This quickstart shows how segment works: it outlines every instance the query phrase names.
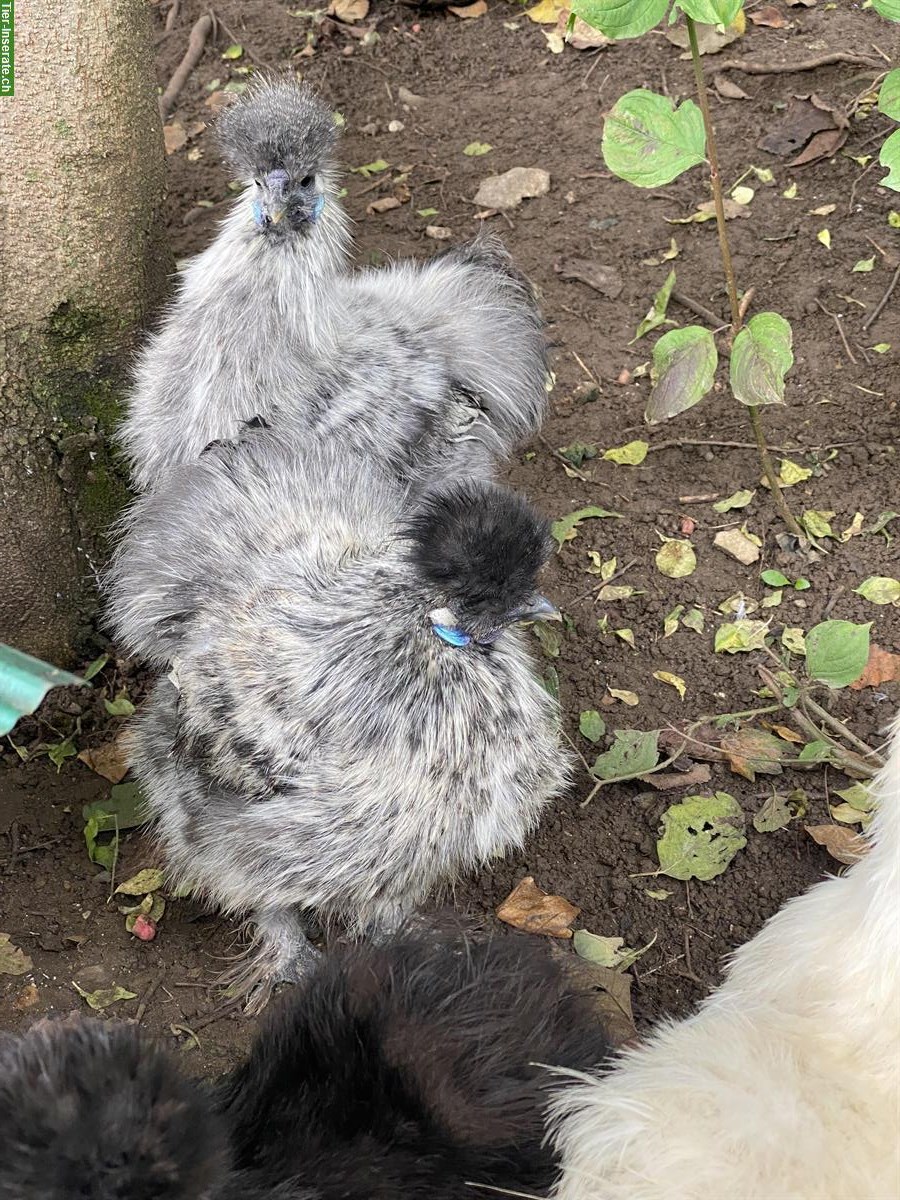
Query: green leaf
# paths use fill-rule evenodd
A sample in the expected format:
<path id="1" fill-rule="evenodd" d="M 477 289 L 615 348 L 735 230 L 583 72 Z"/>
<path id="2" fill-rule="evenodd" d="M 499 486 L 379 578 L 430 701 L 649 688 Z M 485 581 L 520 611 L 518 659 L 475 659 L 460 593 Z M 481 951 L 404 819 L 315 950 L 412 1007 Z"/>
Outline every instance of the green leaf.
<path id="1" fill-rule="evenodd" d="M 878 104 L 879 111 L 894 120 L 900 122 L 900 67 L 889 72 L 883 81 L 880 90 Z"/>
<path id="2" fill-rule="evenodd" d="M 703 634 L 705 627 L 705 618 L 703 613 L 698 607 L 692 607 L 683 618 L 683 625 L 687 628 L 699 634 Z"/>
<path id="3" fill-rule="evenodd" d="M 92 1010 L 102 1011 L 113 1004 L 122 1001 L 136 999 L 136 994 L 116 985 L 110 988 L 102 989 L 92 992 L 88 992 L 81 988 L 77 982 L 73 982 L 73 986 L 78 993 L 87 1003 Z"/>
<path id="4" fill-rule="evenodd" d="M 852 273 L 868 273 L 874 270 L 875 262 L 875 257 L 874 254 L 871 258 L 858 260 L 852 268 Z"/>
<path id="5" fill-rule="evenodd" d="M 667 671 L 660 670 L 652 673 L 654 678 L 674 688 L 678 693 L 682 701 L 686 693 L 686 684 L 684 679 L 677 675 Z"/>
<path id="6" fill-rule="evenodd" d="M 351 172 L 360 174 L 367 178 L 374 174 L 382 172 L 390 167 L 389 163 L 381 158 L 370 163 L 354 168 L 350 168 Z"/>
<path id="7" fill-rule="evenodd" d="M 681 617 L 684 612 L 685 606 L 679 603 L 664 619 L 664 626 L 663 639 L 667 638 L 673 635 L 677 631 Z"/>
<path id="8" fill-rule="evenodd" d="M 676 280 L 676 274 L 674 268 L 667 277 L 663 285 L 655 295 L 652 307 L 639 325 L 634 338 L 631 342 L 638 340 L 648 332 L 665 322 L 668 303 Z"/>
<path id="9" fill-rule="evenodd" d="M 654 558 L 656 565 L 660 572 L 670 578 L 676 579 L 689 576 L 695 571 L 697 563 L 695 550 L 689 541 L 677 539 L 667 539 Z"/>
<path id="10" fill-rule="evenodd" d="M 872 6 L 881 16 L 890 21 L 896 22 L 900 22 L 900 0 L 872 0 Z"/>
<path id="11" fill-rule="evenodd" d="M 68 757 L 72 757 L 77 754 L 77 750 L 73 738 L 69 737 L 57 743 L 47 745 L 47 751 L 48 757 L 53 764 L 57 767 L 57 771 L 61 770 L 63 763 Z"/>
<path id="12" fill-rule="evenodd" d="M 743 812 L 735 799 L 728 793 L 718 792 L 711 796 L 694 795 L 669 808 L 662 817 L 663 833 L 657 844 L 657 852 L 662 873 L 681 880 L 697 879 L 705 882 L 721 874 L 746 842 Z"/>
<path id="13" fill-rule="evenodd" d="M 597 456 L 597 446 L 576 441 L 568 445 L 558 448 L 558 454 L 575 468 L 580 468 L 584 462 Z"/>
<path id="14" fill-rule="evenodd" d="M 135 711 L 135 706 L 123 693 L 111 701 L 106 699 L 104 702 L 107 713 L 113 716 L 126 717 L 133 715 Z"/>
<path id="15" fill-rule="evenodd" d="M 697 22 L 708 25 L 720 25 L 728 26 L 734 21 L 740 11 L 744 0 L 676 0 L 676 6 Z"/>
<path id="16" fill-rule="evenodd" d="M 782 631 L 781 640 L 783 646 L 789 651 L 799 656 L 803 656 L 806 652 L 805 635 L 802 628 L 786 626 Z"/>
<path id="17" fill-rule="evenodd" d="M 889 170 L 889 174 L 879 181 L 881 185 L 900 192 L 900 129 L 893 132 L 882 145 L 879 155 L 879 164 Z"/>
<path id="18" fill-rule="evenodd" d="M 639 187 L 656 188 L 670 183 L 688 169 L 705 161 L 705 134 L 701 110 L 690 100 L 686 100 L 676 109 L 671 100 L 645 89 L 635 89 L 620 98 L 605 119 L 602 140 L 602 154 L 607 167 L 617 176 Z"/>
<path id="19" fill-rule="evenodd" d="M 479 157 L 488 154 L 493 148 L 491 144 L 476 141 L 470 143 L 463 149 L 462 153 L 469 157 Z"/>
<path id="20" fill-rule="evenodd" d="M 870 576 L 853 591 L 871 602 L 878 605 L 900 604 L 900 581 L 892 577 Z"/>
<path id="21" fill-rule="evenodd" d="M 115 894 L 121 894 L 133 896 L 142 895 L 156 891 L 163 887 L 164 881 L 164 874 L 162 870 L 148 867 L 116 887 Z"/>
<path id="22" fill-rule="evenodd" d="M 572 6 L 572 12 L 590 26 L 601 31 L 605 36 L 617 40 L 640 37 L 659 23 L 665 15 L 670 0 L 575 0 Z"/>
<path id="23" fill-rule="evenodd" d="M 621 518 L 622 514 L 608 510 L 598 506 L 587 506 L 562 518 L 551 525 L 551 534 L 557 542 L 558 548 L 562 548 L 563 543 L 574 539 L 577 535 L 577 530 L 583 520 L 595 518 Z"/>
<path id="24" fill-rule="evenodd" d="M 767 799 L 753 818 L 753 826 L 759 833 L 773 832 L 786 827 L 794 817 L 795 813 L 789 805 L 785 796 L 776 792 Z"/>
<path id="25" fill-rule="evenodd" d="M 788 587 L 792 586 L 791 581 L 784 575 L 780 571 L 772 569 L 763 571 L 760 576 L 763 582 L 769 586 L 774 587 Z"/>
<path id="26" fill-rule="evenodd" d="M 793 486 L 810 478 L 813 473 L 811 468 L 805 468 L 789 459 L 783 458 L 780 463 L 778 482 L 782 488 Z M 764 479 L 764 485 L 769 486 Z"/>
<path id="27" fill-rule="evenodd" d="M 87 681 L 91 680 L 100 672 L 110 659 L 109 654 L 103 654 L 90 663 L 84 672 L 82 677 Z"/>
<path id="28" fill-rule="evenodd" d="M 829 519 L 835 515 L 832 510 L 805 510 L 801 517 L 801 523 L 809 536 L 814 539 L 818 539 L 826 537 L 835 537 Z"/>
<path id="29" fill-rule="evenodd" d="M 805 745 L 798 754 L 798 761 L 803 762 L 828 762 L 833 760 L 834 752 L 832 747 L 827 742 L 820 740 L 816 740 Z"/>
<path id="30" fill-rule="evenodd" d="M 874 808 L 876 802 L 870 787 L 858 781 L 848 788 L 836 791 L 837 795 L 849 805 L 861 813 L 868 813 Z"/>
<path id="31" fill-rule="evenodd" d="M 787 321 L 777 313 L 765 312 L 753 317 L 735 339 L 730 362 L 730 383 L 735 399 L 748 406 L 758 406 L 772 404 L 784 404 L 784 377 L 793 364 L 791 327 Z"/>
<path id="32" fill-rule="evenodd" d="M 242 46 L 238 44 L 230 44 L 225 50 L 220 57 L 225 60 L 236 60 L 241 58 L 244 52 Z"/>
<path id="33" fill-rule="evenodd" d="M 713 506 L 714 511 L 721 514 L 736 509 L 740 509 L 746 507 L 751 501 L 755 495 L 755 491 L 746 489 L 735 492 L 727 498 L 715 503 Z"/>
<path id="34" fill-rule="evenodd" d="M 606 724 L 597 710 L 586 710 L 580 713 L 579 731 L 586 739 L 596 744 L 605 732 Z"/>
<path id="35" fill-rule="evenodd" d="M 544 653 L 548 658 L 555 658 L 559 656 L 562 643 L 562 636 L 558 626 L 552 626 L 543 622 L 537 622 L 531 627 L 541 646 Z"/>
<path id="36" fill-rule="evenodd" d="M 606 937 L 593 934 L 586 930 L 581 929 L 574 931 L 573 948 L 578 956 L 594 964 L 612 969 L 626 970 L 644 952 L 631 949 L 624 944 L 624 939 L 620 937 Z"/>
<path id="37" fill-rule="evenodd" d="M 661 336 L 653 347 L 651 374 L 652 389 L 645 413 L 646 422 L 652 425 L 675 416 L 695 406 L 713 387 L 717 362 L 717 349 L 711 332 L 698 326 L 690 326 L 683 329 L 672 330 Z M 674 271 L 671 278 L 674 285 Z"/>
<path id="38" fill-rule="evenodd" d="M 855 681 L 863 673 L 868 661 L 871 623 L 859 624 L 843 620 L 829 620 L 816 625 L 806 636 L 806 651 L 807 669 L 811 677 L 833 688 L 841 688 Z"/>
<path id="39" fill-rule="evenodd" d="M 603 460 L 611 461 L 619 465 L 640 465 L 646 457 L 649 449 L 649 444 L 641 440 L 636 440 L 619 447 L 615 447 L 605 451 L 602 456 Z"/>
<path id="40" fill-rule="evenodd" d="M 591 771 L 594 776 L 602 780 L 633 778 L 644 774 L 656 766 L 658 758 L 658 730 L 647 732 L 631 729 L 614 730 L 614 742 L 610 749 L 597 757 Z"/>
<path id="41" fill-rule="evenodd" d="M 429 218 L 438 215 L 439 211 L 435 208 L 424 208 L 417 211 L 417 215 L 421 218 Z"/>
<path id="42" fill-rule="evenodd" d="M 763 649 L 769 628 L 768 622 L 750 619 L 743 619 L 721 625 L 715 630 L 714 653 L 731 653 L 747 652 Z"/>

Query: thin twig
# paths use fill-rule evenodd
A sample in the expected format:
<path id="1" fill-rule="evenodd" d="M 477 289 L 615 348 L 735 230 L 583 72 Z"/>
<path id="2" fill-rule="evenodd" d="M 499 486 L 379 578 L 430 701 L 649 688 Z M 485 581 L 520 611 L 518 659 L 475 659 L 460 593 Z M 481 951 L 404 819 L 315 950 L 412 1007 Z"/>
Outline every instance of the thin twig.
<path id="1" fill-rule="evenodd" d="M 847 211 L 848 215 L 852 215 L 856 191 L 858 186 L 866 174 L 875 166 L 877 161 L 874 158 L 857 176 L 853 182 L 851 188 Z"/>
<path id="2" fill-rule="evenodd" d="M 171 4 L 166 17 L 164 28 L 167 33 L 172 30 L 178 17 L 180 8 L 181 0 L 172 0 Z"/>
<path id="3" fill-rule="evenodd" d="M 135 1022 L 139 1024 L 143 1018 L 145 1014 L 150 1001 L 160 987 L 165 976 L 165 970 L 161 970 L 150 984 L 139 1004 L 135 1017 Z"/>
<path id="4" fill-rule="evenodd" d="M 857 360 L 853 354 L 846 337 L 839 315 L 831 311 L 816 297 L 816 303 L 821 310 L 832 319 L 836 327 L 848 358 L 854 365 L 858 365 Z"/>
<path id="5" fill-rule="evenodd" d="M 611 575 L 608 580 L 603 580 L 593 586 L 586 592 L 575 598 L 571 603 L 573 606 L 592 596 L 597 592 L 622 577 L 635 566 L 639 563 L 639 558 L 633 558 L 624 566 Z"/>
<path id="6" fill-rule="evenodd" d="M 247 45 L 243 43 L 243 39 L 238 38 L 232 30 L 224 23 L 219 15 L 215 10 L 211 10 L 213 18 L 216 24 L 231 40 L 235 44 L 241 44 L 244 53 L 256 66 L 264 68 L 269 65 L 257 58 Z"/>
<path id="7" fill-rule="evenodd" d="M 553 448 L 552 446 L 543 434 L 538 434 L 539 439 L 552 456 L 561 462 L 569 472 L 582 481 L 587 482 L 593 482 L 590 478 L 567 460 L 561 452 Z"/>
<path id="8" fill-rule="evenodd" d="M 595 51 L 594 60 L 586 74 L 582 82 L 581 87 L 582 89 L 586 87 L 590 77 L 601 59 L 602 46 Z"/>
<path id="9" fill-rule="evenodd" d="M 681 292 L 674 290 L 671 294 L 671 299 L 690 311 L 701 317 L 714 329 L 723 328 L 724 323 L 720 317 L 702 304 Z"/>
<path id="10" fill-rule="evenodd" d="M 895 288 L 900 280 L 900 265 L 898 265 L 884 294 L 878 304 L 873 311 L 862 323 L 861 328 L 865 332 L 881 314 L 888 302 Z"/>
<path id="11" fill-rule="evenodd" d="M 748 74 L 758 75 L 803 72 L 817 69 L 821 67 L 842 63 L 860 64 L 880 68 L 880 63 L 864 56 L 838 51 L 793 63 L 775 64 L 756 63 L 741 59 L 730 59 L 723 62 L 710 64 L 707 69 L 714 70 L 718 73 L 733 70 Z"/>
<path id="12" fill-rule="evenodd" d="M 209 14 L 204 14 L 195 23 L 191 30 L 187 50 L 158 101 L 160 114 L 164 122 L 168 118 L 179 94 L 190 75 L 202 57 L 206 42 L 213 30 L 213 17 Z"/>
<path id="13" fill-rule="evenodd" d="M 748 449 L 757 449 L 757 443 L 732 441 L 689 439 L 672 439 L 651 444 L 648 451 L 652 451 L 690 446 L 703 446 L 725 448 Z M 787 447 L 783 446 L 770 446 L 771 451 L 784 454 L 799 453 L 837 449 L 859 444 L 859 438 L 848 441 L 812 446 Z"/>
<path id="14" fill-rule="evenodd" d="M 883 760 L 877 752 L 854 734 L 846 726 L 810 697 L 806 695 L 801 702 L 809 712 L 831 728 L 834 732 L 843 737 L 863 755 L 874 760 L 878 766 L 884 765 Z"/>
<path id="15" fill-rule="evenodd" d="M 190 1032 L 194 1033 L 228 1016 L 242 1008 L 244 1002 L 243 998 L 238 998 L 223 1006 L 219 1007 L 193 1023 L 191 1027 Z"/>

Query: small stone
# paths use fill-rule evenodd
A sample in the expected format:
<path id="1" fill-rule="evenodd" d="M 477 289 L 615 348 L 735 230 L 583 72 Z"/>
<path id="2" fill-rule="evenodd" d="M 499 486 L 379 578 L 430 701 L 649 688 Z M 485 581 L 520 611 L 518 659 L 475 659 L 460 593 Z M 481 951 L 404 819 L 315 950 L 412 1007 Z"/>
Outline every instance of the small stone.
<path id="1" fill-rule="evenodd" d="M 482 181 L 474 199 L 476 204 L 483 207 L 505 210 L 516 208 L 526 198 L 538 197 L 547 194 L 550 188 L 550 176 L 546 169 L 515 167 L 500 175 L 493 175 Z"/>
<path id="2" fill-rule="evenodd" d="M 396 133 L 401 132 L 406 128 L 403 122 L 395 119 L 389 122 L 387 128 L 389 133 Z"/>

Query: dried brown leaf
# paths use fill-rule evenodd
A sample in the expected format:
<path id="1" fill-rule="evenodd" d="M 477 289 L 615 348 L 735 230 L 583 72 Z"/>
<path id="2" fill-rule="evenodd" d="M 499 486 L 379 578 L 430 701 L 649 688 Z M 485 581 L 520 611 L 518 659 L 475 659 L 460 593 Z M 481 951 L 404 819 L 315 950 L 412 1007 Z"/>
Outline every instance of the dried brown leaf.
<path id="1" fill-rule="evenodd" d="M 533 877 L 528 876 L 519 883 L 497 909 L 497 918 L 512 926 L 530 933 L 568 939 L 573 936 L 570 926 L 581 911 L 562 897 L 545 893 L 536 885 Z"/>
<path id="2" fill-rule="evenodd" d="M 558 258 L 554 263 L 554 269 L 561 279 L 580 281 L 611 300 L 616 300 L 624 286 L 624 281 L 617 267 L 604 265 L 583 258 Z"/>
<path id="3" fill-rule="evenodd" d="M 868 662 L 862 675 L 849 685 L 851 690 L 858 690 L 868 687 L 876 687 L 887 682 L 900 681 L 900 655 L 889 652 L 873 642 L 870 647 Z"/>
<path id="4" fill-rule="evenodd" d="M 789 22 L 773 5 L 767 5 L 757 10 L 751 11 L 748 14 L 749 19 L 754 25 L 779 29 L 788 27 Z"/>
<path id="5" fill-rule="evenodd" d="M 163 128 L 165 151 L 168 156 L 187 145 L 188 135 L 180 122 L 176 121 L 165 125 Z"/>
<path id="6" fill-rule="evenodd" d="M 333 17 L 342 22 L 349 24 L 365 19 L 369 11 L 369 0 L 333 0 L 326 11 L 328 16 Z"/>
<path id="7" fill-rule="evenodd" d="M 833 155 L 843 144 L 849 132 L 849 122 L 841 109 L 828 103 L 815 93 L 793 97 L 782 120 L 776 128 L 761 139 L 757 144 L 762 149 L 782 157 L 796 154 L 788 166 L 805 165 Z"/>
<path id="8" fill-rule="evenodd" d="M 714 75 L 713 85 L 717 93 L 721 98 L 732 99 L 750 99 L 749 95 L 738 85 L 731 80 L 728 76 L 721 74 Z"/>
<path id="9" fill-rule="evenodd" d="M 15 975 L 25 974 L 32 969 L 33 963 L 30 957 L 23 951 L 12 943 L 9 934 L 0 933 L 0 974 Z"/>
<path id="10" fill-rule="evenodd" d="M 813 826 L 804 826 L 806 832 L 819 844 L 825 847 L 829 854 L 838 861 L 847 865 L 853 865 L 868 852 L 868 844 L 865 839 L 848 827 L 828 824 Z"/>
<path id="11" fill-rule="evenodd" d="M 85 749 L 78 753 L 77 758 L 97 774 L 114 784 L 120 783 L 127 773 L 129 766 L 127 752 L 124 745 L 124 738 L 120 736 L 115 740 L 91 749 Z"/>
<path id="12" fill-rule="evenodd" d="M 401 207 L 401 201 L 395 196 L 386 196 L 372 202 L 367 206 L 366 211 L 367 215 L 372 215 L 379 214 Z"/>
<path id="13" fill-rule="evenodd" d="M 709 782 L 711 775 L 710 767 L 705 763 L 694 763 L 689 770 L 682 772 L 676 771 L 658 772 L 641 777 L 641 781 L 659 791 L 676 790 L 688 787 L 696 787 Z"/>
<path id="14" fill-rule="evenodd" d="M 485 0 L 475 0 L 474 3 L 463 6 L 448 6 L 448 11 L 454 15 L 461 19 L 474 19 L 484 15 L 488 12 L 488 7 Z"/>

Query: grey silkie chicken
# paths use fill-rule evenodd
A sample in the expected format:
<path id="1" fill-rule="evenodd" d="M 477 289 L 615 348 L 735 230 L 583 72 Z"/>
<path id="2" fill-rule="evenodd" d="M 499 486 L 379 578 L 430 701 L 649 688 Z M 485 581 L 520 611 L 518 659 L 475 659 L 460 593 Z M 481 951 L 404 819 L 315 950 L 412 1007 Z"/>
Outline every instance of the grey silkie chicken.
<path id="1" fill-rule="evenodd" d="M 39 1023 L 23 1037 L 0 1042 L 0 1200 L 366 1200 L 457 1200 L 470 1192 L 543 1195 L 556 1175 L 556 1161 L 544 1133 L 545 1110 L 552 1095 L 567 1087 L 537 1062 L 581 1071 L 595 1067 L 607 1056 L 607 1043 L 588 995 L 550 957 L 545 946 L 509 936 L 485 946 L 448 941 L 435 947 L 408 939 L 331 956 L 273 1012 L 243 1065 L 214 1089 L 187 1079 L 172 1057 L 125 1023 L 82 1019 Z"/>
<path id="2" fill-rule="evenodd" d="M 259 946 L 239 979 L 246 988 L 300 975 L 314 953 L 304 933 L 304 912 L 343 922 L 353 933 L 388 934 L 440 885 L 521 843 L 547 803 L 566 783 L 569 760 L 559 745 L 557 708 L 534 672 L 518 622 L 559 616 L 536 590 L 536 575 L 551 551 L 547 526 L 521 498 L 487 481 L 449 480 L 415 499 L 369 462 L 328 444 L 299 449 L 261 429 L 248 431 L 237 445 L 222 444 L 171 474 L 166 485 L 139 498 L 110 576 L 110 616 L 122 642 L 172 671 L 159 682 L 134 728 L 132 762 L 155 817 L 172 876 L 230 913 L 252 914 Z"/>
<path id="3" fill-rule="evenodd" d="M 331 110 L 304 85 L 262 82 L 220 116 L 217 136 L 230 163 L 247 185 L 213 243 L 185 268 L 177 295 L 160 328 L 142 353 L 120 436 L 140 489 L 155 485 L 173 464 L 196 458 L 210 442 L 235 438 L 242 423 L 255 417 L 290 422 L 294 436 L 305 441 L 315 434 L 367 444 L 369 453 L 406 477 L 427 478 L 436 460 L 422 461 L 418 450 L 437 424 L 446 431 L 442 467 L 465 474 L 482 471 L 538 428 L 546 405 L 546 350 L 542 322 L 530 286 L 514 268 L 499 239 L 484 236 L 428 261 L 350 272 L 347 266 L 348 222 L 339 202 L 334 154 L 337 131 Z"/>

